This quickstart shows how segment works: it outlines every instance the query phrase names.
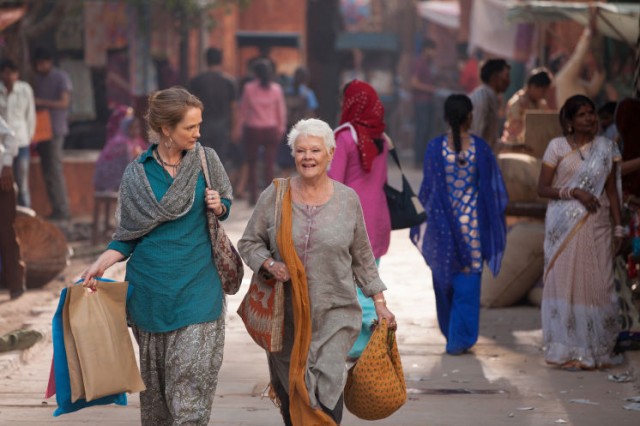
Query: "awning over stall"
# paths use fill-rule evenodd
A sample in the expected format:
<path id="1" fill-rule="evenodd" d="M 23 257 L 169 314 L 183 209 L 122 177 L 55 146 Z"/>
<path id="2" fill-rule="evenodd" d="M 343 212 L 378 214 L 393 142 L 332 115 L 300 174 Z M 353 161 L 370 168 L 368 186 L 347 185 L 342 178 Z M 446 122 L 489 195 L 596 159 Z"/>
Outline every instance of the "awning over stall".
<path id="1" fill-rule="evenodd" d="M 299 33 L 289 32 L 277 32 L 255 31 L 236 31 L 236 39 L 238 47 L 253 46 L 288 47 L 298 48 L 301 46 L 300 35 Z"/>
<path id="2" fill-rule="evenodd" d="M 343 32 L 338 34 L 336 41 L 336 50 L 345 50 L 356 49 L 382 51 L 397 52 L 399 49 L 399 43 L 398 38 L 395 34 L 389 33 L 376 33 L 354 32 Z"/>
<path id="3" fill-rule="evenodd" d="M 458 1 L 423 1 L 417 3 L 418 12 L 421 17 L 434 23 L 450 29 L 457 29 L 460 25 L 460 5 Z"/>
<path id="4" fill-rule="evenodd" d="M 579 2 L 535 1 L 520 2 L 512 1 L 505 1 L 508 7 L 507 16 L 510 21 L 519 22 L 550 22 L 570 19 L 585 26 L 589 24 L 591 13 L 590 9 L 595 7 L 597 14 L 596 24 L 598 32 L 608 37 L 620 40 L 633 45 L 638 37 L 639 30 L 640 4 L 622 3 Z"/>
<path id="5" fill-rule="evenodd" d="M 470 21 L 470 48 L 478 47 L 489 53 L 512 59 L 516 57 L 516 40 L 526 29 L 518 28 L 518 24 L 572 20 L 586 26 L 590 23 L 591 8 L 595 8 L 597 15 L 596 23 L 598 31 L 605 36 L 623 41 L 634 47 L 639 31 L 640 3 L 565 2 L 555 1 L 487 0 L 474 0 Z M 429 21 L 447 28 L 456 29 L 460 24 L 460 9 L 458 1 L 430 1 L 419 1 L 416 7 L 420 16 Z"/>

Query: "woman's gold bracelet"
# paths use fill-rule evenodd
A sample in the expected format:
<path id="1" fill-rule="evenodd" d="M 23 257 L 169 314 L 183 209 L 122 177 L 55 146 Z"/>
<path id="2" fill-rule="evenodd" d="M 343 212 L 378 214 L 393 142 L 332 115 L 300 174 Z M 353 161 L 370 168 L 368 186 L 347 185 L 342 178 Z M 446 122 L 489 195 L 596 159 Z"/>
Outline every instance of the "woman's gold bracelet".
<path id="1" fill-rule="evenodd" d="M 385 305 L 386 307 L 386 301 L 383 297 L 382 299 L 374 299 L 374 304 L 377 303 L 381 303 Z"/>

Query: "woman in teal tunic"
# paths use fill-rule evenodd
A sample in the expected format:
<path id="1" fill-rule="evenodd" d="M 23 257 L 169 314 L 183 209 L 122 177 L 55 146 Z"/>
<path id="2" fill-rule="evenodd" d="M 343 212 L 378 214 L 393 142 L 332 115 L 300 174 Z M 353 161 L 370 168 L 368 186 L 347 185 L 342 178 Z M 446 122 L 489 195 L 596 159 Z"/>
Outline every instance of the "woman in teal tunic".
<path id="1" fill-rule="evenodd" d="M 147 390 L 140 394 L 142 425 L 208 424 L 223 352 L 224 336 L 223 294 L 219 274 L 212 260 L 212 251 L 207 228 L 206 209 L 211 209 L 222 221 L 228 216 L 232 198 L 230 182 L 215 151 L 201 146 L 198 142 L 203 106 L 197 98 L 182 88 L 172 88 L 151 94 L 147 119 L 154 144 L 126 168 L 120 189 L 120 202 L 117 212 L 119 225 L 108 248 L 83 274 L 85 287 L 99 290 L 98 278 L 112 265 L 127 258 L 126 279 L 135 289 L 127 306 L 128 315 L 139 346 L 141 371 Z M 202 148 L 205 152 L 213 189 L 206 189 L 199 154 Z"/>

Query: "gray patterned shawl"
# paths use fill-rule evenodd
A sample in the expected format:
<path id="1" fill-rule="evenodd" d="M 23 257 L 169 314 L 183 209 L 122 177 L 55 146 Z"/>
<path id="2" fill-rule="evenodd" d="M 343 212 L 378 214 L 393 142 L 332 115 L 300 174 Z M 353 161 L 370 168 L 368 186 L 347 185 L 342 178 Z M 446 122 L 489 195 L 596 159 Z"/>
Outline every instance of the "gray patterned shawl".
<path id="1" fill-rule="evenodd" d="M 137 159 L 128 165 L 124 173 L 120 189 L 119 203 L 116 212 L 116 218 L 118 225 L 113 236 L 114 240 L 125 241 L 132 240 L 146 235 L 159 225 L 165 222 L 177 219 L 189 212 L 193 205 L 197 181 L 202 167 L 197 153 L 202 147 L 198 142 L 194 149 L 188 151 L 183 158 L 174 181 L 160 201 L 156 199 L 145 172 L 143 164 Z M 227 175 L 215 151 L 209 148 L 205 148 L 210 178 L 214 189 L 218 191 L 222 198 L 232 199 L 231 186 Z"/>

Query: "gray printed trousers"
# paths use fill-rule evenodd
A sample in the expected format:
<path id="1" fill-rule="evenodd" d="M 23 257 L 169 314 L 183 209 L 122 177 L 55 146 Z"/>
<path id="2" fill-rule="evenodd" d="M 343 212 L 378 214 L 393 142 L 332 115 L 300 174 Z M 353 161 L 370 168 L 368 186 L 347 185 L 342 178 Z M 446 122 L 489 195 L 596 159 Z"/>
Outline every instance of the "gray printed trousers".
<path id="1" fill-rule="evenodd" d="M 150 333 L 133 326 L 133 332 L 139 346 L 141 374 L 147 389 L 140 394 L 141 412 L 142 426 L 176 426 L 180 425 L 199 426 L 206 426 L 209 421 L 213 400 L 217 385 L 218 375 L 223 356 L 225 329 L 224 312 L 217 321 L 191 325 L 166 333 Z"/>

